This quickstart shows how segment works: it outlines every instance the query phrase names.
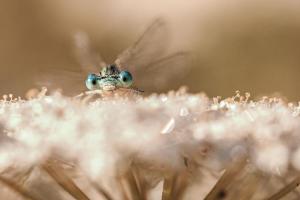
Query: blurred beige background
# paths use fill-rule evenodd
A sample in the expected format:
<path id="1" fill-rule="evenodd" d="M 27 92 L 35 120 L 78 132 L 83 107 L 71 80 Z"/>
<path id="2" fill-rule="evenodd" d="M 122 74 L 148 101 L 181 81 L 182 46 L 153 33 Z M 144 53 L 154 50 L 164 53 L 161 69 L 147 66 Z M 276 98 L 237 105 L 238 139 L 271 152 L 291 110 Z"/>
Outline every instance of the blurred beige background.
<path id="1" fill-rule="evenodd" d="M 237 89 L 243 92 L 249 92 L 254 96 L 278 94 L 282 95 L 293 101 L 300 99 L 300 83 L 299 79 L 300 73 L 300 2 L 292 0 L 250 0 L 230 0 L 221 2 L 217 0 L 168 0 L 164 1 L 132 0 L 85 0 L 55 0 L 51 1 L 41 0 L 0 0 L 0 94 L 11 93 L 23 96 L 28 89 L 35 87 L 36 76 L 41 71 L 46 71 L 50 69 L 75 69 L 79 67 L 72 50 L 71 34 L 75 31 L 82 30 L 88 33 L 95 49 L 108 61 L 112 61 L 119 53 L 133 42 L 154 18 L 159 16 L 165 18 L 169 24 L 172 36 L 171 50 L 188 50 L 192 51 L 193 60 L 190 64 L 192 68 L 189 74 L 182 80 L 174 78 L 174 82 L 170 84 L 170 88 L 176 88 L 180 85 L 187 85 L 193 93 L 203 91 L 212 96 L 232 96 Z"/>

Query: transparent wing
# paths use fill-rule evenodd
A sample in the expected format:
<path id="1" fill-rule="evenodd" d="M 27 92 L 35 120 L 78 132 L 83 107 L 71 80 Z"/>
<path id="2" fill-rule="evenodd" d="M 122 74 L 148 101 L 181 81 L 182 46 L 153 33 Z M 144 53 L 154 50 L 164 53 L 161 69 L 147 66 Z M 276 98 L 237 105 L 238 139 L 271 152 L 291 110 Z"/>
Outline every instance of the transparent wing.
<path id="1" fill-rule="evenodd" d="M 134 76 L 145 69 L 154 59 L 159 59 L 165 52 L 168 45 L 168 32 L 166 24 L 163 20 L 159 18 L 154 21 L 133 45 L 121 53 L 117 58 L 115 62 L 121 69 L 125 69 L 131 72 Z"/>
<path id="2" fill-rule="evenodd" d="M 190 70 L 189 65 L 190 59 L 191 61 L 189 52 L 178 52 L 162 58 L 151 63 L 147 66 L 145 71 L 139 76 L 134 77 L 135 84 L 140 88 L 138 89 L 144 90 L 148 92 L 158 92 L 163 91 L 167 89 L 177 89 L 179 86 L 184 85 L 183 78 L 188 74 Z"/>
<path id="3" fill-rule="evenodd" d="M 90 41 L 88 35 L 84 32 L 76 32 L 74 35 L 74 39 L 75 49 L 74 47 L 76 57 L 77 57 L 80 64 L 83 72 L 87 74 L 92 73 L 99 73 L 100 69 L 105 66 L 105 63 L 98 53 L 94 53 L 96 52 L 91 49 Z"/>
<path id="4" fill-rule="evenodd" d="M 159 18 L 153 22 L 133 45 L 120 54 L 115 62 L 121 69 L 130 71 L 133 75 L 135 84 L 139 89 L 147 91 L 162 91 L 166 89 L 175 88 L 178 84 L 182 85 L 183 83 L 178 80 L 182 79 L 188 72 L 189 52 L 179 52 L 166 56 L 165 56 L 169 43 L 170 36 L 165 22 Z"/>
<path id="5" fill-rule="evenodd" d="M 99 55 L 94 52 L 91 48 L 89 39 L 86 33 L 82 32 L 78 32 L 73 35 L 74 45 L 74 50 L 75 56 L 78 61 L 80 65 L 80 68 L 75 69 L 55 69 L 53 68 L 40 72 L 36 78 L 36 82 L 38 86 L 45 86 L 51 89 L 63 89 L 66 93 L 75 94 L 81 91 L 86 90 L 85 84 L 85 80 L 88 74 L 93 73 L 99 73 L 101 67 L 105 64 Z"/>
<path id="6" fill-rule="evenodd" d="M 60 69 L 52 69 L 45 71 L 45 70 L 38 73 L 37 77 L 35 77 L 35 81 L 38 86 L 41 87 L 47 87 L 50 91 L 55 90 L 63 90 L 65 94 L 70 94 L 74 95 L 77 94 L 82 91 L 86 90 L 85 83 L 85 81 L 86 75 L 79 72 L 80 71 L 75 71 Z"/>

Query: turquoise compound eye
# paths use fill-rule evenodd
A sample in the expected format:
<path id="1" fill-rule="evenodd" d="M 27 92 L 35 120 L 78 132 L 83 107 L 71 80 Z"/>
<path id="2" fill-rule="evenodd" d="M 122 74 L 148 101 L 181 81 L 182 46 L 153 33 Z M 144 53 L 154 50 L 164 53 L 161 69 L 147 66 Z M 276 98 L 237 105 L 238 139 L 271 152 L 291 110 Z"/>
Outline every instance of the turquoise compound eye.
<path id="1" fill-rule="evenodd" d="M 89 90 L 93 90 L 98 89 L 98 76 L 95 74 L 89 74 L 86 80 L 86 86 Z"/>
<path id="2" fill-rule="evenodd" d="M 123 86 L 128 87 L 132 85 L 133 81 L 133 79 L 131 73 L 127 71 L 121 71 L 119 75 L 119 80 L 122 82 Z"/>

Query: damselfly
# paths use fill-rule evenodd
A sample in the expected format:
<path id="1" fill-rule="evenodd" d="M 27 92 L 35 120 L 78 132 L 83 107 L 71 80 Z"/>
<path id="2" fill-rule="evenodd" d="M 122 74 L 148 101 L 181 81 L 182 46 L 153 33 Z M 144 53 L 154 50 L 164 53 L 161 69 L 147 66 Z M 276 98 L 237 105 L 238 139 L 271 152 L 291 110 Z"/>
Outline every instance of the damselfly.
<path id="1" fill-rule="evenodd" d="M 74 80 L 79 80 L 82 85 L 85 83 L 86 87 L 90 90 L 114 91 L 120 89 L 140 91 L 145 90 L 159 90 L 166 87 L 169 80 L 179 79 L 187 71 L 186 60 L 188 53 L 183 51 L 164 56 L 167 49 L 167 45 L 169 37 L 166 24 L 162 19 L 157 19 L 148 27 L 135 43 L 120 54 L 112 64 L 106 64 L 100 56 L 93 51 L 87 34 L 79 32 L 74 35 L 76 49 L 76 53 L 81 65 L 81 72 L 68 72 L 64 75 Z"/>

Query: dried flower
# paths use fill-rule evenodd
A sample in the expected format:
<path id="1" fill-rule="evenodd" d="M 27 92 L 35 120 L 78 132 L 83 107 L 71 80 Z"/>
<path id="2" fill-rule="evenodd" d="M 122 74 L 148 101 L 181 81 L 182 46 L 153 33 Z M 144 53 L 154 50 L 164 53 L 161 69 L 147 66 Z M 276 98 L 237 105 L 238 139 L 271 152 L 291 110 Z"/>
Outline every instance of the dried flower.
<path id="1" fill-rule="evenodd" d="M 0 141 L 0 167 L 3 183 L 25 197 L 34 199 L 45 195 L 42 189 L 27 193 L 35 184 L 51 185 L 51 191 L 59 190 L 55 182 L 65 191 L 78 199 L 95 199 L 100 194 L 105 199 L 146 199 L 150 191 L 160 191 L 163 199 L 198 199 L 207 195 L 207 200 L 221 194 L 230 197 L 235 190 L 226 188 L 231 184 L 239 188 L 243 177 L 251 177 L 262 182 L 269 176 L 274 176 L 278 180 L 289 181 L 299 168 L 299 148 L 300 130 L 299 105 L 289 104 L 278 98 L 266 98 L 256 101 L 249 101 L 250 94 L 241 95 L 238 91 L 234 97 L 225 99 L 215 98 L 211 100 L 205 94 L 190 94 L 182 90 L 159 95 L 155 94 L 145 97 L 136 96 L 132 98 L 115 95 L 106 98 L 101 93 L 96 99 L 93 93 L 75 98 L 65 97 L 58 92 L 46 97 L 44 89 L 42 94 L 35 95 L 28 100 L 15 99 L 10 95 L 4 97 L 0 104 L 0 126 L 1 130 Z M 250 190 L 260 191 L 255 194 L 269 196 L 278 191 L 279 187 L 271 186 L 267 189 L 252 186 L 247 189 L 243 189 L 244 195 L 251 193 L 250 198 L 254 197 Z M 52 182 L 46 178 L 43 182 L 37 177 L 44 176 L 46 171 L 52 178 Z M 9 199 L 14 199 L 7 190 L 0 195 Z M 229 183 L 226 173 L 222 175 L 224 170 L 233 177 Z M 60 195 L 60 199 L 67 199 L 64 195 Z M 219 180 L 213 189 L 214 181 Z M 226 184 L 219 182 L 224 179 Z M 19 174 L 19 180 L 15 174 Z"/>

